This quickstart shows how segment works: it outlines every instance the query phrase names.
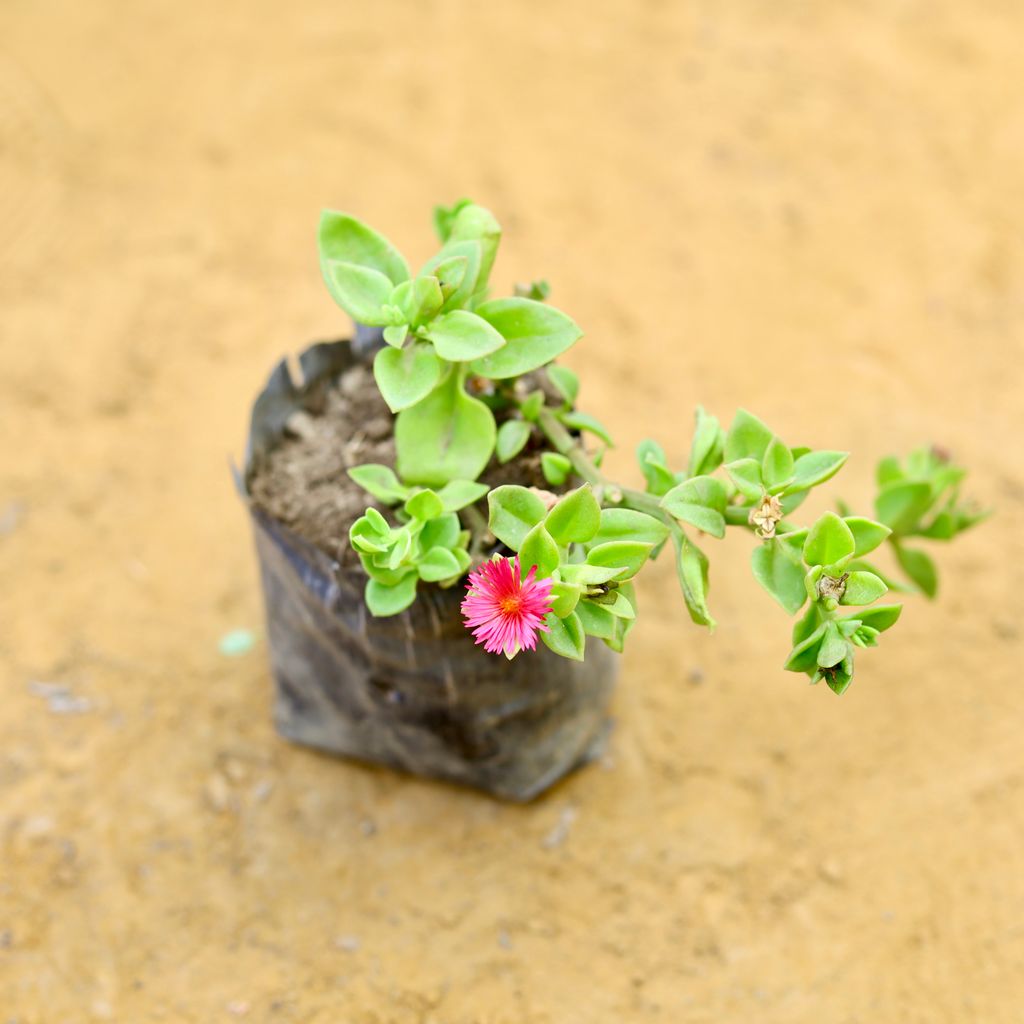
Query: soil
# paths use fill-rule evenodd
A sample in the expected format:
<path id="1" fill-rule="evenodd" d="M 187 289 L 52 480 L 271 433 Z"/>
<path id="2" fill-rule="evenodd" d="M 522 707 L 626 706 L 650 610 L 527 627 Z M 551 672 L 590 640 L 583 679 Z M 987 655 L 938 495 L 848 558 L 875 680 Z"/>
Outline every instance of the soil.
<path id="1" fill-rule="evenodd" d="M 370 369 L 357 365 L 341 376 L 336 387 L 328 388 L 322 415 L 294 414 L 287 424 L 285 441 L 269 453 L 266 463 L 254 473 L 249 486 L 254 503 L 350 569 L 358 569 L 358 559 L 348 543 L 348 530 L 369 506 L 383 508 L 347 476 L 347 469 L 370 462 L 394 466 L 393 416 L 376 389 Z"/>
<path id="2" fill-rule="evenodd" d="M 394 417 L 377 391 L 370 368 L 357 365 L 346 372 L 325 393 L 325 407 L 320 415 L 297 413 L 287 423 L 285 440 L 269 453 L 266 464 L 257 468 L 249 484 L 254 503 L 324 551 L 351 572 L 362 573 L 358 558 L 348 542 L 349 529 L 370 504 L 386 515 L 388 511 L 348 477 L 347 469 L 369 463 L 395 466 Z M 494 487 L 505 482 L 559 491 L 544 480 L 540 462 L 541 442 L 536 430 L 519 456 L 502 466 L 495 457 L 480 478 Z M 529 376 L 522 379 L 528 391 L 539 383 Z M 488 506 L 482 501 L 478 509 L 486 520 Z"/>
<path id="3" fill-rule="evenodd" d="M 1024 112 L 1018 83 L 1024 9 L 1004 0 L 846 3 L 466 2 L 127 3 L 11 0 L 0 6 L 0 711 L 0 1019 L 21 1024 L 266 1022 L 270 1024 L 1018 1024 L 1024 999 L 1024 712 L 1019 573 L 1024 560 L 1024 215 Z M 583 378 L 580 406 L 606 422 L 619 443 L 604 465 L 627 483 L 639 480 L 632 449 L 651 435 L 682 465 L 696 402 L 723 418 L 749 406 L 791 441 L 855 452 L 808 517 L 837 496 L 869 510 L 875 459 L 936 440 L 972 469 L 965 489 L 998 513 L 952 547 L 934 546 L 942 582 L 937 602 L 913 601 L 841 699 L 784 671 L 789 620 L 752 581 L 743 537 L 710 543 L 714 636 L 688 623 L 670 564 L 659 562 L 640 588 L 641 618 L 625 653 L 608 756 L 528 808 L 319 756 L 275 736 L 255 558 L 226 461 L 241 451 L 250 403 L 281 354 L 348 329 L 320 282 L 313 239 L 320 206 L 352 210 L 383 230 L 418 264 L 431 254 L 430 205 L 464 195 L 490 205 L 506 228 L 494 291 L 542 275 L 587 334 L 566 360 Z"/>

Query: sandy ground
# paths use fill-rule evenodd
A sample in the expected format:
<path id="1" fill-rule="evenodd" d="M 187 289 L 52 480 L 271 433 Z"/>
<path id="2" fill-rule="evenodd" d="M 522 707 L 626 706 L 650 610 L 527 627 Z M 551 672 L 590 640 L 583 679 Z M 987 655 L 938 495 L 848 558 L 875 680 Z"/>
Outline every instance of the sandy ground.
<path id="1" fill-rule="evenodd" d="M 1024 295 L 1022 8 L 1003 2 L 610 2 L 136 3 L 6 0 L 0 11 L 0 575 L 0 1020 L 22 1024 L 103 1021 L 461 1024 L 1020 1022 L 1024 992 L 1024 693 L 1019 685 Z M 857 452 L 833 493 L 864 503 L 877 456 L 939 439 L 974 469 L 973 491 L 1000 515 L 940 557 L 946 590 L 939 604 L 915 603 L 842 700 L 782 672 L 788 622 L 749 577 L 743 537 L 714 546 L 714 638 L 687 624 L 668 565 L 648 579 L 615 704 L 617 726 L 608 758 L 526 809 L 290 748 L 272 733 L 265 646 L 231 659 L 217 651 L 226 630 L 263 627 L 248 528 L 226 468 L 242 441 L 248 403 L 278 354 L 345 330 L 317 275 L 313 227 L 322 204 L 356 210 L 419 258 L 430 250 L 429 205 L 465 194 L 493 207 L 507 228 L 496 284 L 543 275 L 589 334 L 570 361 L 585 373 L 584 404 L 610 422 L 621 441 L 612 464 L 629 473 L 633 444 L 650 432 L 681 460 L 696 401 L 725 416 L 747 404 L 792 440 Z"/>

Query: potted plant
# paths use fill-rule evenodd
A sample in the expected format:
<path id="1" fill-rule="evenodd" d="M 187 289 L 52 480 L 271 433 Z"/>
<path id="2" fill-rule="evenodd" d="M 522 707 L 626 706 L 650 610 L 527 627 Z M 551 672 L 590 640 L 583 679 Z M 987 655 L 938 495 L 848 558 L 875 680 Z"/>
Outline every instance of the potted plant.
<path id="1" fill-rule="evenodd" d="M 935 448 L 880 462 L 873 519 L 842 508 L 804 524 L 795 515 L 808 493 L 837 474 L 848 454 L 791 445 L 749 412 L 739 410 L 727 428 L 699 407 L 686 467 L 670 467 L 659 443 L 645 440 L 636 452 L 642 485 L 631 487 L 606 477 L 600 466 L 612 439 L 600 421 L 580 408 L 577 374 L 556 362 L 582 335 L 571 318 L 548 303 L 543 281 L 493 299 L 487 289 L 502 232 L 491 212 L 467 200 L 434 212 L 441 248 L 415 275 L 391 242 L 349 214 L 324 212 L 319 229 L 320 264 L 329 291 L 356 324 L 353 340 L 317 344 L 302 354 L 297 375 L 282 361 L 254 405 L 242 488 L 252 513 L 265 593 L 279 730 L 299 743 L 475 786 L 509 799 L 530 799 L 594 753 L 603 739 L 617 660 L 640 609 L 634 579 L 664 552 L 675 561 L 684 605 L 695 624 L 714 627 L 708 600 L 709 560 L 704 549 L 733 532 L 750 538 L 753 576 L 794 620 L 785 667 L 842 694 L 853 680 L 855 657 L 897 622 L 902 605 L 882 600 L 889 590 L 936 593 L 936 569 L 916 539 L 949 540 L 983 516 L 958 498 L 963 471 Z M 866 558 L 887 544 L 907 580 L 893 580 Z"/>

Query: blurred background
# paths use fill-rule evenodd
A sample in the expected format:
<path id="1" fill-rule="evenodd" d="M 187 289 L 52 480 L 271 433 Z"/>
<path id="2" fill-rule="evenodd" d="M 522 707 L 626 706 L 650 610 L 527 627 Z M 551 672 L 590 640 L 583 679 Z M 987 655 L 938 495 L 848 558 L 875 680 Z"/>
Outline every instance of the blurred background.
<path id="1" fill-rule="evenodd" d="M 5 0 L 0 15 L 0 535 L 0 1017 L 13 1023 L 247 1020 L 312 1024 L 572 1024 L 576 1022 L 1018 1022 L 1024 990 L 1024 691 L 1019 684 L 1024 298 L 1024 106 L 1020 100 L 1022 9 L 1011 2 L 606 2 L 88 2 Z M 969 491 L 999 515 L 938 554 L 943 583 L 939 602 L 912 601 L 882 649 L 859 658 L 857 682 L 842 699 L 783 671 L 790 622 L 752 580 L 742 537 L 713 546 L 714 638 L 689 625 L 670 564 L 647 578 L 615 702 L 616 729 L 606 758 L 527 808 L 294 749 L 274 736 L 260 598 L 246 520 L 227 469 L 242 447 L 249 403 L 279 355 L 349 330 L 319 280 L 314 231 L 321 206 L 348 209 L 389 235 L 416 263 L 432 252 L 431 206 L 467 195 L 492 208 L 506 228 L 494 286 L 541 277 L 588 334 L 567 361 L 584 376 L 581 402 L 618 435 L 611 466 L 630 479 L 633 446 L 650 434 L 681 462 L 698 401 L 726 420 L 738 404 L 754 409 L 791 442 L 854 451 L 847 469 L 822 491 L 868 510 L 876 459 L 934 440 L 972 469 Z M 218 645 L 232 629 L 256 634 L 251 652 Z"/>

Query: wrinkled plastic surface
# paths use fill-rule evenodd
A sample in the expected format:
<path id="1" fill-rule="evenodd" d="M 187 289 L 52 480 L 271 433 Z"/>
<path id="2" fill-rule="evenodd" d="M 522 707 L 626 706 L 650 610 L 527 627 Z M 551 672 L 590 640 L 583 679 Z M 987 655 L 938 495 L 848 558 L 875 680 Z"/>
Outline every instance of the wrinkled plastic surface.
<path id="1" fill-rule="evenodd" d="M 617 668 L 617 656 L 600 642 L 589 641 L 585 664 L 563 659 L 542 646 L 511 661 L 483 652 L 463 626 L 459 608 L 463 589 L 421 585 L 416 602 L 404 613 L 387 619 L 370 616 L 363 599 L 364 575 L 349 571 L 249 502 L 265 597 L 271 664 L 277 691 L 275 713 L 277 728 L 286 738 L 326 751 L 479 788 L 509 800 L 530 800 L 599 750 L 607 727 L 607 708 Z M 242 490 L 262 459 L 281 438 L 288 415 L 300 409 L 315 413 L 321 408 L 325 386 L 373 347 L 358 335 L 356 342 L 321 343 L 305 351 L 299 360 L 304 382 L 294 382 L 284 361 L 277 366 L 254 406 Z"/>

